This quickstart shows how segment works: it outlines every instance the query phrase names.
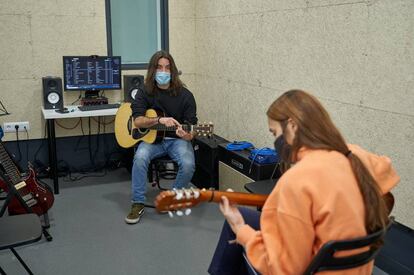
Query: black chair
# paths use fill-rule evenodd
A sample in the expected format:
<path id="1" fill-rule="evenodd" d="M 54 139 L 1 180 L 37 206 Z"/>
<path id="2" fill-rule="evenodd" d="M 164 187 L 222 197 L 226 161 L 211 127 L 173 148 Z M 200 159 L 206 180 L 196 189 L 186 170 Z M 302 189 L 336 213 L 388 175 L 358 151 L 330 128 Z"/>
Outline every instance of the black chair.
<path id="1" fill-rule="evenodd" d="M 318 272 L 332 270 L 345 270 L 364 265 L 374 259 L 379 252 L 381 247 L 370 247 L 370 249 L 366 251 L 348 256 L 339 257 L 335 257 L 335 253 L 339 251 L 350 251 L 352 250 L 370 246 L 380 239 L 384 239 L 385 235 L 393 223 L 395 218 L 390 216 L 390 220 L 386 227 L 378 231 L 367 236 L 348 240 L 334 241 L 330 241 L 324 244 L 312 261 L 304 273 L 304 275 L 310 275 Z M 257 275 L 259 274 L 252 266 L 249 262 L 245 254 L 243 254 L 248 275 Z"/>
<path id="2" fill-rule="evenodd" d="M 381 239 L 384 239 L 385 234 L 391 226 L 395 218 L 391 217 L 387 227 L 376 232 L 363 237 L 348 240 L 334 241 L 330 241 L 323 245 L 304 273 L 305 275 L 328 270 L 343 270 L 361 266 L 373 260 L 380 251 L 380 247 L 372 247 L 372 244 Z M 335 253 L 339 251 L 348 251 L 361 248 L 370 246 L 369 250 L 348 256 L 339 257 L 335 257 Z"/>
<path id="3" fill-rule="evenodd" d="M 10 249 L 15 256 L 29 274 L 33 274 L 29 268 L 23 260 L 15 250 L 14 248 L 20 246 L 39 241 L 42 236 L 42 226 L 39 217 L 33 213 L 28 214 L 24 214 L 13 216 L 4 216 L 0 218 L 0 250 Z M 0 266 L 0 274 L 6 274 L 2 268 Z"/>

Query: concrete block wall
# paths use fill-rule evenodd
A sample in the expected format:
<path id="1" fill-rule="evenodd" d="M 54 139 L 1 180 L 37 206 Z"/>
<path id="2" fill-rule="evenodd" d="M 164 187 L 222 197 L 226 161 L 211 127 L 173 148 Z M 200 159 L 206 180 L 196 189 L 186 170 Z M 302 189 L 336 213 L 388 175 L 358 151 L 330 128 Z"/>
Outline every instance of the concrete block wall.
<path id="1" fill-rule="evenodd" d="M 62 55 L 87 55 L 92 54 L 107 55 L 106 21 L 105 16 L 105 0 L 99 0 L 84 1 L 78 0 L 44 0 L 40 1 L 32 0 L 19 1 L 3 0 L 0 3 L 0 48 L 2 55 L 0 66 L 0 99 L 11 115 L 0 117 L 0 123 L 6 122 L 29 121 L 31 129 L 28 136 L 32 139 L 43 138 L 45 134 L 45 122 L 42 117 L 43 95 L 41 80 L 42 76 L 59 76 L 63 78 L 63 70 Z M 182 78 L 189 87 L 194 86 L 195 73 L 194 69 L 195 43 L 193 38 L 195 30 L 194 15 L 194 1 L 175 0 L 170 2 L 170 49 L 174 56 L 178 65 L 183 72 Z M 57 137 L 82 135 L 82 131 L 80 125 L 71 131 L 61 127 L 71 128 L 76 125 L 79 119 L 66 119 L 58 121 L 56 132 Z M 108 90 L 105 94 L 111 103 L 123 101 L 123 91 L 117 90 Z M 68 105 L 77 100 L 79 91 L 63 91 L 64 104 Z M 105 132 L 113 132 L 113 118 L 107 117 L 104 123 L 109 123 L 105 128 Z M 146 74 L 145 70 L 129 70 L 123 71 L 123 75 L 130 74 Z M 16 139 L 15 133 L 5 133 L 4 141 Z M 88 133 L 88 118 L 82 118 L 84 133 Z M 97 123 L 91 119 L 91 133 L 97 133 Z M 21 133 L 19 139 L 25 139 L 26 135 Z"/>
<path id="2" fill-rule="evenodd" d="M 348 142 L 358 144 L 377 153 L 390 156 L 401 177 L 401 184 L 393 191 L 396 198 L 395 214 L 397 219 L 414 228 L 414 201 L 412 197 L 414 191 L 412 161 L 414 157 L 414 94 L 413 90 L 414 54 L 413 42 L 414 2 L 410 0 L 349 1 L 343 0 L 269 0 L 265 1 L 231 0 L 196 1 L 196 94 L 201 119 L 215 122 L 216 133 L 229 140 L 249 140 L 259 147 L 271 146 L 273 138 L 267 130 L 266 110 L 272 101 L 285 91 L 294 88 L 304 89 L 316 95 L 328 110 Z"/>
<path id="3" fill-rule="evenodd" d="M 220 0 L 169 0 L 170 49 L 182 74 L 182 78 L 196 97 L 200 121 L 211 121 L 215 123 L 216 133 L 230 140 L 249 140 L 259 147 L 272 145 L 272 137 L 267 130 L 265 112 L 270 103 L 287 89 L 298 88 L 309 90 L 321 100 L 348 141 L 359 144 L 368 149 L 391 157 L 402 179 L 395 191 L 396 201 L 395 214 L 398 220 L 414 228 L 413 172 L 414 146 L 414 108 L 413 77 L 414 67 L 413 28 L 414 0 Z M 44 137 L 44 121 L 41 116 L 42 96 L 41 77 L 48 75 L 62 76 L 62 55 L 106 54 L 105 1 L 101 0 L 82 1 L 78 0 L 26 0 L 22 1 L 2 0 L 0 4 L 0 47 L 2 54 L 0 65 L 0 98 L 12 115 L 0 117 L 0 121 L 29 121 L 31 125 L 30 139 Z M 81 129 L 67 130 L 57 127 L 57 136 L 81 135 Z M 122 91 L 108 91 L 106 95 L 112 103 L 123 99 Z M 75 92 L 64 92 L 65 105 L 75 101 L 79 94 Z M 70 128 L 78 120 L 63 120 L 59 123 Z M 7 134 L 4 140 L 15 140 L 14 134 Z M 124 74 L 146 73 L 144 71 L 124 71 Z M 96 133 L 96 123 L 92 122 L 92 133 Z M 113 131 L 110 124 L 106 132 Z"/>

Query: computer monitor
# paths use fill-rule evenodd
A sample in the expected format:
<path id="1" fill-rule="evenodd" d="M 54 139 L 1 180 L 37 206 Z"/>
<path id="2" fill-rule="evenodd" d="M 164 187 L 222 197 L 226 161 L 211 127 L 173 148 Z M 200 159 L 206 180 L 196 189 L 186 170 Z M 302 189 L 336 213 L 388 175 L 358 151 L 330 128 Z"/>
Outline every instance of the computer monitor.
<path id="1" fill-rule="evenodd" d="M 121 56 L 63 56 L 64 91 L 78 91 L 82 90 L 86 91 L 84 96 L 98 94 L 100 90 L 116 90 L 121 89 Z"/>

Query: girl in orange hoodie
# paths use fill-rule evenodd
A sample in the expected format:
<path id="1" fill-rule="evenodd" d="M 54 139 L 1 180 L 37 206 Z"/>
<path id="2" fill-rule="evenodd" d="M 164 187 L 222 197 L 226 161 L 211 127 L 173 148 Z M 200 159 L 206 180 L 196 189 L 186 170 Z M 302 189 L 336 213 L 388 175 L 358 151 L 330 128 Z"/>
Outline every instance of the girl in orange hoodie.
<path id="1" fill-rule="evenodd" d="M 241 274 L 245 272 L 243 255 L 244 251 L 251 265 L 262 274 L 302 274 L 323 244 L 331 240 L 349 239 L 364 236 L 385 227 L 388 222 L 388 211 L 382 196 L 398 183 L 399 178 L 392 166 L 389 158 L 370 153 L 355 145 L 348 145 L 331 120 L 327 112 L 316 98 L 306 92 L 298 90 L 292 90 L 285 93 L 271 104 L 267 112 L 269 129 L 276 138 L 275 145 L 283 148 L 282 159 L 287 168 L 268 198 L 261 213 L 250 209 L 238 208 L 230 203 L 226 197 L 222 198 L 220 208 L 226 219 L 209 271 L 210 274 Z M 372 274 L 373 262 L 363 266 L 339 272 L 343 274 Z M 235 239 L 237 244 L 230 241 Z"/>

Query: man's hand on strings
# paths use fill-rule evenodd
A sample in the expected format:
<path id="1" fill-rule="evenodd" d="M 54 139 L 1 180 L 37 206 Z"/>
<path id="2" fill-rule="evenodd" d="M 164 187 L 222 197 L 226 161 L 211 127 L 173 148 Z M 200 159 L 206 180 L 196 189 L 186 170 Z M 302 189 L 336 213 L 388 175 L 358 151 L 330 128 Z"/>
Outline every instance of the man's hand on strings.
<path id="1" fill-rule="evenodd" d="M 162 117 L 159 119 L 159 123 L 164 125 L 168 127 L 178 126 L 182 126 L 181 125 L 178 121 L 171 117 Z"/>
<path id="2" fill-rule="evenodd" d="M 183 130 L 182 125 L 179 125 L 176 131 L 176 135 L 181 138 L 185 140 L 190 141 L 193 137 L 192 133 L 190 132 L 185 132 L 187 131 Z"/>

